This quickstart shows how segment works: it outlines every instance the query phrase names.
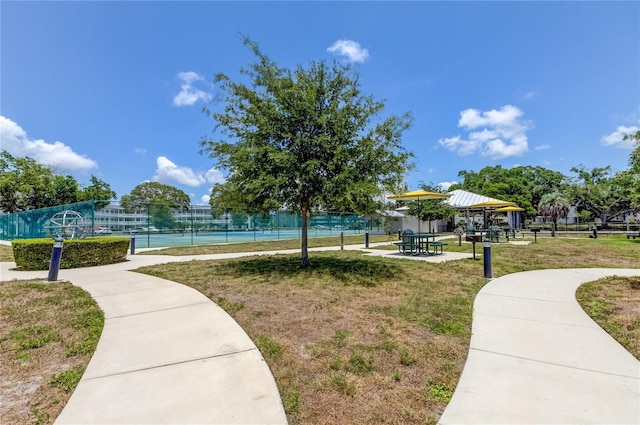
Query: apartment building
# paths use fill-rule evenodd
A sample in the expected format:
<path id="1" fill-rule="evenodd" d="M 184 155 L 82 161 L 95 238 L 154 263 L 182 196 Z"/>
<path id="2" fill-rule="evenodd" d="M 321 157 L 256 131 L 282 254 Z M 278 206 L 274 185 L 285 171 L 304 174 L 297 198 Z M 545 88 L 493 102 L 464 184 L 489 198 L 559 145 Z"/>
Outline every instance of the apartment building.
<path id="1" fill-rule="evenodd" d="M 146 210 L 137 210 L 128 212 L 121 206 L 117 203 L 112 203 L 101 209 L 94 212 L 94 226 L 97 228 L 107 228 L 113 230 L 120 230 L 125 231 L 140 228 L 148 227 L 152 224 Z M 218 226 L 223 226 L 226 222 L 226 217 L 224 217 L 214 219 L 211 214 L 211 207 L 208 205 L 191 205 L 187 211 L 174 211 L 174 218 L 177 223 L 185 223 L 196 228 Z"/>

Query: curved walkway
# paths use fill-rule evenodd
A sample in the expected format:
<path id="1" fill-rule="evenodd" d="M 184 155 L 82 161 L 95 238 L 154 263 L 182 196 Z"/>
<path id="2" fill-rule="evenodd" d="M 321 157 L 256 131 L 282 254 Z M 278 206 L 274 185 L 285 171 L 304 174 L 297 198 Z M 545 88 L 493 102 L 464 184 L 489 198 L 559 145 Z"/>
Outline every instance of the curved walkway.
<path id="1" fill-rule="evenodd" d="M 613 275 L 629 276 L 640 275 L 640 269 L 562 269 L 516 273 L 493 280 L 480 291 L 475 301 L 470 349 L 463 373 L 452 399 L 440 420 L 440 424 L 640 424 L 640 363 L 585 314 L 575 299 L 575 291 L 582 283 Z"/>
<path id="2" fill-rule="evenodd" d="M 260 254 L 291 253 L 299 250 L 175 257 L 159 256 L 130 256 L 128 262 L 108 266 L 60 271 L 59 276 L 90 292 L 105 313 L 105 325 L 98 347 L 73 395 L 55 424 L 156 424 L 165 423 L 283 424 L 287 422 L 276 385 L 268 367 L 253 343 L 232 318 L 202 294 L 181 284 L 128 271 L 145 265 L 201 259 L 220 259 Z M 612 275 L 640 275 L 640 269 L 570 269 L 534 271 L 512 274 L 491 281 L 478 294 L 474 305 L 472 337 L 468 359 L 453 397 L 439 423 L 527 424 L 536 423 L 640 423 L 640 363 L 587 316 L 575 300 L 575 290 L 581 283 Z M 46 278 L 47 272 L 11 272 L 12 263 L 1 263 L 0 280 Z M 344 249 L 363 249 L 361 245 Z"/>

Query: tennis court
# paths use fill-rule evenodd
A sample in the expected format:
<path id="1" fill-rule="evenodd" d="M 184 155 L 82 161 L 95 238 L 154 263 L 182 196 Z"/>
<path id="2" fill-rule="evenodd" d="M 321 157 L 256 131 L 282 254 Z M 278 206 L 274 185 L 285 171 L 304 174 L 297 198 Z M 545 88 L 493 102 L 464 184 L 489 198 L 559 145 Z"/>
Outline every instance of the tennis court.
<path id="1" fill-rule="evenodd" d="M 135 237 L 135 248 L 150 248 L 218 244 L 235 243 L 259 241 L 295 239 L 301 238 L 301 229 L 275 229 L 273 230 L 237 231 L 199 232 L 169 233 L 139 233 L 134 235 L 123 233 L 123 236 Z M 364 231 L 360 229 L 320 229 L 310 228 L 308 231 L 308 238 L 321 237 L 339 236 L 342 231 L 345 236 L 350 235 L 364 235 Z M 120 236 L 114 232 L 113 236 Z"/>
<path id="2" fill-rule="evenodd" d="M 228 211 L 219 217 L 212 217 L 210 206 L 192 206 L 186 211 L 176 210 L 171 212 L 172 218 L 169 223 L 160 224 L 149 208 L 127 212 L 117 205 L 110 204 L 101 209 L 96 209 L 96 200 L 0 215 L 0 239 L 10 240 L 15 239 L 59 237 L 70 239 L 91 236 L 114 236 L 135 237 L 135 248 L 149 248 L 236 243 L 242 242 L 295 239 L 301 238 L 301 215 L 284 211 L 275 211 L 265 215 L 251 215 L 238 211 Z M 347 212 L 325 212 L 310 216 L 308 224 L 308 238 L 339 236 L 342 231 L 346 235 L 364 235 L 365 230 L 379 230 L 379 224 L 356 214 Z"/>

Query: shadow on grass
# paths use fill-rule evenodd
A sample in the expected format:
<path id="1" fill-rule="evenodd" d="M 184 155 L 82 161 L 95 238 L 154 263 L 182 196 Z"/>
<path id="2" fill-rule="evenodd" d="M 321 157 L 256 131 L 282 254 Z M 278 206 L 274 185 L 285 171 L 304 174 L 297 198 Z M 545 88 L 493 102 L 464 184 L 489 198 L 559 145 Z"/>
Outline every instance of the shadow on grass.
<path id="1" fill-rule="evenodd" d="M 343 258 L 332 256 L 315 256 L 311 259 L 309 268 L 301 268 L 299 256 L 280 256 L 273 256 L 238 260 L 224 263 L 219 266 L 218 273 L 236 276 L 242 276 L 253 275 L 265 277 L 267 281 L 279 276 L 289 279 L 315 279 L 330 278 L 346 285 L 355 285 L 369 287 L 378 285 L 384 281 L 394 278 L 400 274 L 400 268 L 388 263 L 365 258 L 358 258 L 351 256 Z"/>

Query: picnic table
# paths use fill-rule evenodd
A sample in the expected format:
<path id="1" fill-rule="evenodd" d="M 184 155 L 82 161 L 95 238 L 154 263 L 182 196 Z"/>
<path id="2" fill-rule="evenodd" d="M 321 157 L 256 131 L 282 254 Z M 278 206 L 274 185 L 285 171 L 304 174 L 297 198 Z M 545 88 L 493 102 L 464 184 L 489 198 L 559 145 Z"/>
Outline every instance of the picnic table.
<path id="1" fill-rule="evenodd" d="M 394 243 L 398 248 L 400 253 L 407 255 L 439 255 L 443 254 L 443 246 L 448 244 L 441 242 L 436 242 L 435 238 L 439 236 L 438 234 L 428 233 L 405 233 L 401 235 L 402 240 Z"/>
<path id="2" fill-rule="evenodd" d="M 490 226 L 486 229 L 481 229 L 480 232 L 485 234 L 484 240 L 488 240 L 491 242 L 498 243 L 500 242 L 500 238 L 504 233 L 507 243 L 509 240 L 509 235 L 505 230 L 495 226 Z"/>

